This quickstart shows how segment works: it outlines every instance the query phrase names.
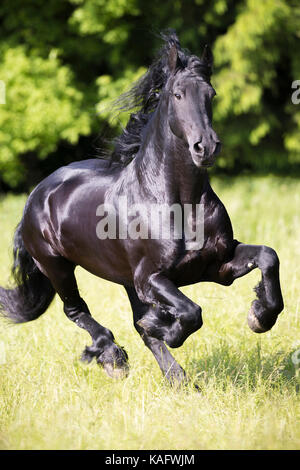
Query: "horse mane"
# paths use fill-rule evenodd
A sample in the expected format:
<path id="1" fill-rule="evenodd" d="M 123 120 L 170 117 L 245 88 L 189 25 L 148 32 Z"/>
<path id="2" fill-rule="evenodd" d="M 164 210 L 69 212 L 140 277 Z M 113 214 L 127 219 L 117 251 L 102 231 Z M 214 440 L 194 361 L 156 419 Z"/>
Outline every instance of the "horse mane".
<path id="1" fill-rule="evenodd" d="M 211 74 L 211 68 L 197 57 L 189 54 L 187 50 L 182 48 L 174 30 L 169 30 L 164 33 L 159 34 L 165 43 L 159 51 L 155 59 L 146 72 L 132 87 L 129 91 L 121 95 L 115 102 L 115 107 L 120 111 L 136 111 L 131 114 L 128 122 L 121 135 L 113 140 L 113 149 L 104 158 L 109 158 L 112 163 L 117 163 L 124 166 L 131 162 L 138 152 L 142 142 L 142 132 L 149 121 L 158 105 L 160 98 L 160 93 L 163 89 L 170 75 L 168 63 L 168 55 L 172 46 L 175 45 L 177 49 L 178 55 L 179 69 L 189 68 L 190 72 L 208 81 Z"/>

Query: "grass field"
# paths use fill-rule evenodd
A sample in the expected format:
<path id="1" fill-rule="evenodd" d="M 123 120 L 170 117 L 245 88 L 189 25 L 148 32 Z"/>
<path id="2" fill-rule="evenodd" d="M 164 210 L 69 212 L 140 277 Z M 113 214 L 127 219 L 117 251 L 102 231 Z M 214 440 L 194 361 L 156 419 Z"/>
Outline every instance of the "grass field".
<path id="1" fill-rule="evenodd" d="M 90 336 L 64 317 L 61 301 L 57 297 L 47 312 L 35 322 L 9 327 L 0 322 L 0 449 L 295 449 L 300 448 L 299 403 L 300 378 L 291 357 L 293 352 L 300 348 L 300 181 L 292 178 L 248 177 L 215 179 L 212 183 L 231 216 L 236 238 L 247 243 L 265 244 L 274 247 L 281 261 L 281 278 L 285 309 L 272 330 L 262 335 L 251 332 L 246 323 L 247 312 L 254 295 L 253 288 L 261 277 L 257 269 L 229 287 L 206 283 L 184 288 L 184 292 L 192 299 L 202 306 L 204 326 L 173 353 L 178 361 L 201 387 L 202 393 L 198 394 L 191 387 L 185 390 L 172 390 L 164 382 L 159 369 L 152 355 L 146 348 L 132 326 L 132 315 L 125 292 L 121 287 L 96 278 L 78 268 L 77 273 L 80 289 L 95 318 L 113 331 L 117 340 L 128 352 L 131 370 L 129 377 L 121 382 L 113 381 L 94 363 L 87 365 L 80 362 L 79 357 L 86 344 L 90 344 Z M 20 218 L 26 196 L 8 196 L 0 200 L 0 285 L 8 284 L 11 261 L 12 232 Z"/>

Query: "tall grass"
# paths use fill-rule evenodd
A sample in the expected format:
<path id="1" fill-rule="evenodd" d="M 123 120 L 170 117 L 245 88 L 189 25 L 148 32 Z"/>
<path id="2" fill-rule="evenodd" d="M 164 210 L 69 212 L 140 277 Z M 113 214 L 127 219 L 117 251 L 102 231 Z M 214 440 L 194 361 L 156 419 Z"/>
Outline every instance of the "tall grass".
<path id="1" fill-rule="evenodd" d="M 182 289 L 189 297 L 202 306 L 204 323 L 202 329 L 190 337 L 181 348 L 173 351 L 175 357 L 201 389 L 200 395 L 191 387 L 185 390 L 172 390 L 165 384 L 154 358 L 145 347 L 132 325 L 132 315 L 125 291 L 121 287 L 96 278 L 78 267 L 77 276 L 81 292 L 96 319 L 113 331 L 118 342 L 126 347 L 130 360 L 131 372 L 128 378 L 120 382 L 111 380 L 95 363 L 84 365 L 79 359 L 81 352 L 90 339 L 88 335 L 68 320 L 63 314 L 61 301 L 56 297 L 47 313 L 32 323 L 10 327 L 0 322 L 0 447 L 4 449 L 295 449 L 300 447 L 299 410 L 299 379 L 290 355 L 300 346 L 300 298 L 299 293 L 300 271 L 300 181 L 270 177 L 242 177 L 234 179 L 214 179 L 212 185 L 225 204 L 233 223 L 236 238 L 247 243 L 271 245 L 278 253 L 281 263 L 281 278 L 285 310 L 272 330 L 262 335 L 252 333 L 246 323 L 247 311 L 254 296 L 253 289 L 261 276 L 257 270 L 228 287 L 207 283 L 187 287 Z M 8 196 L 0 201 L 0 285 L 7 284 L 10 267 L 13 230 L 20 218 L 25 200 L 25 196 Z"/>

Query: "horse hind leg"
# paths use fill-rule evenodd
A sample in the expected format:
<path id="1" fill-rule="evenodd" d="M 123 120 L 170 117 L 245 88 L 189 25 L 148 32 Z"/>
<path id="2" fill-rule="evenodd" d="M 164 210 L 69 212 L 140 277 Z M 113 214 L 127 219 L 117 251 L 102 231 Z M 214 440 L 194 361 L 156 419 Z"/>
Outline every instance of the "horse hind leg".
<path id="1" fill-rule="evenodd" d="M 64 305 L 64 311 L 67 317 L 75 323 L 75 324 L 89 333 L 93 341 L 91 346 L 87 346 L 84 351 L 81 358 L 83 361 L 90 362 L 95 358 L 98 364 L 103 367 L 107 374 L 113 378 L 122 378 L 128 374 L 128 357 L 126 351 L 115 342 L 112 332 L 98 323 L 92 316 L 85 301 L 80 297 L 74 272 L 75 268 L 74 264 L 61 257 L 48 257 L 47 259 L 39 260 L 38 266 L 42 271 L 50 280 L 54 288 L 59 295 Z"/>

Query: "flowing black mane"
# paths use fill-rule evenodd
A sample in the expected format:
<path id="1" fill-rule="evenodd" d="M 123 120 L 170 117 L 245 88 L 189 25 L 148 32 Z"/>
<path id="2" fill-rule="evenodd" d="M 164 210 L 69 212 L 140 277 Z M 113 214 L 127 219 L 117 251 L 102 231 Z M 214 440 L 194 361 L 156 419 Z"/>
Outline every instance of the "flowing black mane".
<path id="1" fill-rule="evenodd" d="M 126 166 L 135 156 L 139 150 L 141 143 L 142 130 L 146 126 L 158 104 L 160 99 L 160 92 L 164 87 L 170 75 L 169 67 L 167 65 L 168 55 L 171 47 L 175 45 L 178 52 L 178 69 L 187 69 L 192 73 L 200 77 L 206 81 L 209 81 L 211 74 L 211 66 L 204 62 L 196 56 L 189 54 L 189 52 L 181 47 L 178 37 L 174 31 L 160 34 L 165 43 L 158 53 L 157 57 L 151 65 L 148 70 L 133 86 L 129 91 L 121 95 L 116 102 L 117 109 L 121 111 L 127 111 L 134 110 L 135 112 L 131 114 L 128 122 L 121 135 L 113 141 L 114 147 L 108 156 L 112 162 L 116 162 Z"/>

